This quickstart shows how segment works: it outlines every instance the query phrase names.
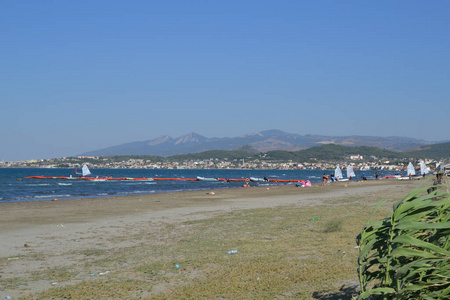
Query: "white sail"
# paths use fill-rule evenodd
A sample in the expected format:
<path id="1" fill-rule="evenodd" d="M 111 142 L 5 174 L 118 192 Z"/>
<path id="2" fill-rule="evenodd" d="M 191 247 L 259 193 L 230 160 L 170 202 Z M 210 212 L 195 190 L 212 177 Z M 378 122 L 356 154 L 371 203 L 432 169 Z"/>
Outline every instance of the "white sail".
<path id="1" fill-rule="evenodd" d="M 339 180 L 343 179 L 343 175 L 341 170 L 338 164 L 337 166 L 334 173 L 335 173 L 335 177 Z"/>
<path id="2" fill-rule="evenodd" d="M 407 167 L 407 176 L 412 176 L 416 174 L 415 171 L 414 167 L 411 162 L 410 162 Z"/>
<path id="3" fill-rule="evenodd" d="M 421 175 L 425 175 L 425 174 L 429 173 L 429 169 L 426 165 L 424 161 L 422 160 L 420 163 L 420 167 Z"/>
<path id="4" fill-rule="evenodd" d="M 350 164 L 347 168 L 347 176 L 348 178 L 352 177 L 356 177 L 356 174 L 355 174 L 353 169 L 351 165 Z"/>
<path id="5" fill-rule="evenodd" d="M 84 177 L 91 174 L 91 173 L 88 167 L 86 166 L 88 165 L 83 165 L 82 170 L 82 176 Z"/>

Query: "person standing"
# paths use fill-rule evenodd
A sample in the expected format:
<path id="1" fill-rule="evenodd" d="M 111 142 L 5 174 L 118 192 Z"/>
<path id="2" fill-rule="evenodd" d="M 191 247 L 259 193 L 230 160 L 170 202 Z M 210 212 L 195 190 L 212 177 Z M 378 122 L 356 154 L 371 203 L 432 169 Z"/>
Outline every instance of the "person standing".
<path id="1" fill-rule="evenodd" d="M 329 176 L 324 173 L 322 177 L 322 185 L 326 185 L 328 181 L 329 177 Z"/>

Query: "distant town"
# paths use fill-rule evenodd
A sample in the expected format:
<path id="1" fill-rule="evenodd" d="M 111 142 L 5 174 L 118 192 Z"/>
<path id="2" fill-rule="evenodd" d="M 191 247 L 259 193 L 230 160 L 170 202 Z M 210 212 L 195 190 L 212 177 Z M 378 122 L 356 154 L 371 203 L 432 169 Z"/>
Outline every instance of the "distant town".
<path id="1" fill-rule="evenodd" d="M 420 160 L 414 161 L 407 159 L 398 159 L 394 160 L 378 159 L 373 156 L 366 158 L 362 155 L 351 155 L 340 161 L 324 161 L 302 162 L 290 160 L 284 161 L 273 161 L 261 159 L 232 159 L 222 158 L 194 159 L 175 161 L 164 159 L 155 160 L 151 158 L 129 157 L 125 158 L 110 156 L 106 157 L 88 156 L 66 157 L 54 159 L 47 159 L 20 161 L 6 161 L 0 162 L 0 168 L 80 168 L 84 163 L 91 168 L 108 169 L 264 169 L 293 170 L 297 169 L 304 170 L 333 170 L 338 163 L 342 167 L 352 165 L 355 170 L 374 170 L 397 171 L 405 171 L 407 166 L 410 161 L 417 167 Z M 431 159 L 423 159 L 430 170 L 434 170 L 438 164 L 442 162 Z"/>

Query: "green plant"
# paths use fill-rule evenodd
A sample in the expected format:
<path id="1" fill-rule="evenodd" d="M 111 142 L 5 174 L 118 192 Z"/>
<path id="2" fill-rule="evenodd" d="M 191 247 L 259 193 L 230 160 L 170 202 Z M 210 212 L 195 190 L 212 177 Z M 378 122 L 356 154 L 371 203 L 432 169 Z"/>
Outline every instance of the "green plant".
<path id="1" fill-rule="evenodd" d="M 450 261 L 449 242 L 450 225 L 449 218 L 450 198 L 447 186 L 441 186 L 430 194 L 426 194 L 428 187 L 418 189 L 412 192 L 402 200 L 394 205 L 393 211 L 390 216 L 380 221 L 368 222 L 360 235 L 360 252 L 358 260 L 358 273 L 361 291 L 358 299 L 410 299 L 414 298 L 429 299 L 448 299 L 450 292 Z M 382 202 L 377 207 L 381 206 Z"/>
<path id="2" fill-rule="evenodd" d="M 342 228 L 343 220 L 330 220 L 332 221 L 328 221 L 325 225 L 325 227 L 323 231 L 325 233 L 330 233 L 342 231 Z"/>

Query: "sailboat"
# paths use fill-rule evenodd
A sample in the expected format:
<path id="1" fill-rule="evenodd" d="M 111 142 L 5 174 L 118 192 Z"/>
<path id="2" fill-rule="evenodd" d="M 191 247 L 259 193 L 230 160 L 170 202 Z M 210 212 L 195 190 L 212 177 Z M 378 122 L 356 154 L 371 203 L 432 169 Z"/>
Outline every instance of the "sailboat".
<path id="1" fill-rule="evenodd" d="M 82 176 L 85 177 L 92 174 L 87 166 L 88 165 L 83 165 L 82 170 Z M 107 181 L 107 179 L 105 178 L 99 178 L 99 176 L 95 176 L 97 177 L 93 179 L 89 178 L 87 179 L 90 179 L 92 181 Z"/>
<path id="2" fill-rule="evenodd" d="M 413 165 L 410 161 L 407 167 L 407 176 L 400 177 L 402 176 L 397 177 L 398 180 L 407 180 L 411 179 L 412 176 L 415 176 L 416 173 Z"/>
<path id="3" fill-rule="evenodd" d="M 356 177 L 356 174 L 355 174 L 352 166 L 350 164 L 347 168 L 347 171 L 346 169 L 348 179 L 351 180 L 352 177 Z"/>
<path id="4" fill-rule="evenodd" d="M 82 170 L 82 176 L 85 177 L 92 174 L 87 166 L 88 165 L 83 165 Z"/>
<path id="5" fill-rule="evenodd" d="M 339 164 L 338 164 L 334 172 L 335 176 L 336 177 L 338 181 L 346 181 L 343 177 L 342 171 L 341 170 Z"/>
<path id="6" fill-rule="evenodd" d="M 422 160 L 420 163 L 420 171 L 422 176 L 423 174 L 423 176 L 429 173 L 430 170 L 429 169 L 426 165 L 424 161 Z"/>
<path id="7" fill-rule="evenodd" d="M 407 167 L 407 176 L 412 176 L 416 175 L 416 173 L 413 165 L 410 161 Z"/>

